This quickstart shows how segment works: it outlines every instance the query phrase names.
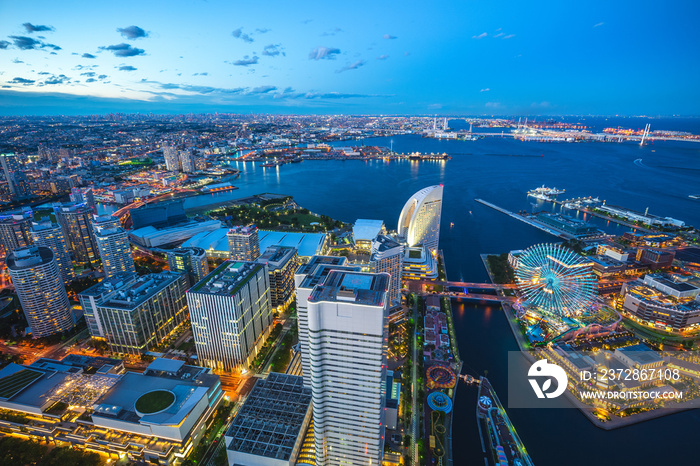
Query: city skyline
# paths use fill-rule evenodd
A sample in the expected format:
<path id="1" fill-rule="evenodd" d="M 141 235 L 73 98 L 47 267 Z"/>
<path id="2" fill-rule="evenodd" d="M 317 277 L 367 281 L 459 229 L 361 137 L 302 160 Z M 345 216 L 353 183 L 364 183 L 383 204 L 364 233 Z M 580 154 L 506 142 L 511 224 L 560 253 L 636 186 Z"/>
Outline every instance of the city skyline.
<path id="1" fill-rule="evenodd" d="M 686 54 L 700 43 L 700 35 L 692 24 L 699 6 L 685 1 L 660 11 L 650 2 L 591 5 L 585 12 L 574 5 L 549 4 L 536 7 L 516 2 L 493 5 L 476 2 L 447 4 L 434 9 L 415 2 L 398 6 L 363 3 L 350 6 L 290 5 L 279 3 L 265 8 L 213 2 L 197 7 L 182 3 L 119 4 L 84 7 L 79 3 L 56 3 L 5 4 L 0 22 L 0 55 L 5 63 L 0 79 L 1 114 L 83 114 L 116 112 L 167 113 L 195 112 L 451 114 L 528 115 L 598 114 L 696 115 L 700 94 L 693 80 L 700 66 Z"/>

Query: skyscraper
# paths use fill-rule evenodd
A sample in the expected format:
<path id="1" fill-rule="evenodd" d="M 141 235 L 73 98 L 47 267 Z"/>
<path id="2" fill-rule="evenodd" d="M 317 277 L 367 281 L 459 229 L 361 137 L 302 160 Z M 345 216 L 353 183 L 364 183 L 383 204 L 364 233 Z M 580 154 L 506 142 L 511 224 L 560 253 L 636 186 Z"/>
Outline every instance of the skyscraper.
<path id="1" fill-rule="evenodd" d="M 391 277 L 391 281 L 388 294 L 390 302 L 394 305 L 400 304 L 401 297 L 402 275 L 404 252 L 404 246 L 386 235 L 379 235 L 371 242 L 370 271 L 374 273 L 387 272 Z"/>
<path id="2" fill-rule="evenodd" d="M 316 286 L 308 299 L 309 347 L 316 462 L 319 466 L 382 464 L 384 446 L 386 375 L 388 331 L 388 306 L 387 291 L 390 279 L 388 273 L 376 274 L 342 271 L 331 271 L 323 283 Z"/>
<path id="3" fill-rule="evenodd" d="M 63 280 L 66 284 L 73 280 L 75 276 L 69 250 L 61 229 L 59 225 L 52 223 L 48 217 L 44 217 L 41 221 L 32 223 L 31 235 L 35 245 L 46 247 L 52 250 Z"/>
<path id="4" fill-rule="evenodd" d="M 7 256 L 6 263 L 27 321 L 34 337 L 44 337 L 71 329 L 74 323 L 70 310 L 70 305 L 57 262 L 51 249 L 40 246 L 32 246 L 27 248 L 21 248 L 14 251 Z"/>
<path id="5" fill-rule="evenodd" d="M 206 366 L 227 371 L 248 368 L 262 347 L 269 333 L 273 317 L 270 302 L 269 279 L 266 267 L 252 262 L 226 261 L 193 287 L 188 290 L 186 294 L 195 345 L 200 363 Z"/>
<path id="6" fill-rule="evenodd" d="M 187 277 L 188 289 L 200 281 L 209 273 L 209 269 L 205 249 L 194 247 L 188 247 L 186 248 L 178 248 L 167 251 L 167 257 L 170 270 L 176 272 L 184 273 Z"/>
<path id="7" fill-rule="evenodd" d="M 162 149 L 164 155 L 166 167 L 167 171 L 180 171 L 180 162 L 177 149 L 171 145 L 167 144 L 163 144 Z"/>
<path id="8" fill-rule="evenodd" d="M 196 171 L 195 155 L 193 149 L 187 149 L 179 151 L 180 166 L 183 172 L 188 173 L 192 173 Z"/>
<path id="9" fill-rule="evenodd" d="M 57 220 L 63 230 L 64 236 L 73 254 L 74 261 L 82 265 L 89 265 L 94 266 L 98 264 L 99 260 L 99 254 L 91 223 L 93 212 L 85 203 L 77 203 L 73 204 L 61 205 L 54 207 Z"/>
<path id="10" fill-rule="evenodd" d="M 22 168 L 17 159 L 16 155 L 12 153 L 0 154 L 0 164 L 2 167 L 12 197 L 19 199 L 24 199 L 30 196 L 31 192 L 27 178 Z"/>
<path id="11" fill-rule="evenodd" d="M 80 294 L 79 298 L 86 312 L 86 321 L 92 335 L 98 337 L 104 337 L 113 352 L 125 354 L 138 355 L 153 348 L 171 334 L 187 317 L 187 308 L 185 294 L 186 282 L 183 274 L 172 272 L 163 272 L 159 274 L 149 274 L 138 277 L 133 274 L 118 274 L 99 283 Z"/>
<path id="12" fill-rule="evenodd" d="M 227 234 L 229 247 L 230 258 L 234 260 L 249 261 L 254 261 L 260 256 L 258 228 L 254 225 L 247 226 L 235 226 L 229 230 Z"/>
<path id="13" fill-rule="evenodd" d="M 294 279 L 294 275 L 299 265 L 297 250 L 293 247 L 275 246 L 270 246 L 264 252 L 256 261 L 256 262 L 267 266 L 269 276 L 271 295 L 271 307 L 277 311 L 282 312 L 292 300 L 295 290 Z"/>
<path id="14" fill-rule="evenodd" d="M 31 234 L 31 224 L 33 216 L 31 210 L 27 210 L 21 213 L 15 213 L 0 217 L 0 242 L 8 255 L 12 250 L 27 247 L 33 244 L 33 240 Z"/>
<path id="15" fill-rule="evenodd" d="M 121 226 L 120 219 L 110 216 L 95 216 L 92 226 L 103 268 L 106 277 L 111 277 L 118 273 L 126 272 L 127 273 L 131 272 L 135 273 L 135 266 L 128 238 L 128 234 Z"/>
<path id="16" fill-rule="evenodd" d="M 71 202 L 78 203 L 84 203 L 90 207 L 96 213 L 96 206 L 92 187 L 86 187 L 82 188 L 76 187 L 71 188 L 70 198 Z"/>
<path id="17" fill-rule="evenodd" d="M 405 204 L 400 215 L 397 229 L 398 235 L 410 247 L 421 245 L 425 246 L 432 255 L 436 255 L 438 249 L 443 189 L 443 185 L 435 185 L 421 190 L 414 194 Z"/>
<path id="18" fill-rule="evenodd" d="M 311 387 L 311 376 L 308 341 L 309 339 L 308 316 L 308 298 L 316 285 L 323 283 L 331 270 L 361 271 L 359 266 L 345 266 L 346 258 L 341 256 L 320 256 L 312 256 L 308 263 L 300 266 L 297 270 L 294 276 L 296 295 L 298 337 L 301 351 L 302 367 L 302 372 L 305 386 Z"/>

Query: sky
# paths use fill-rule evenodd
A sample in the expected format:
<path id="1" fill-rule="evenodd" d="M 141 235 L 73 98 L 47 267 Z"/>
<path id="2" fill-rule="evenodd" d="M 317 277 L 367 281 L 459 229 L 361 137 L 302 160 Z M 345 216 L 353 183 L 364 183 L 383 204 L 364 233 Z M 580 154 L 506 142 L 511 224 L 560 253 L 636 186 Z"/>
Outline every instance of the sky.
<path id="1" fill-rule="evenodd" d="M 700 115 L 700 2 L 694 1 L 506 1 L 495 0 L 426 2 L 384 0 L 343 2 L 123 0 L 119 2 L 17 1 L 0 0 L 0 115 L 107 113 L 111 112 L 170 113 L 198 112 L 267 113 L 473 115 Z"/>

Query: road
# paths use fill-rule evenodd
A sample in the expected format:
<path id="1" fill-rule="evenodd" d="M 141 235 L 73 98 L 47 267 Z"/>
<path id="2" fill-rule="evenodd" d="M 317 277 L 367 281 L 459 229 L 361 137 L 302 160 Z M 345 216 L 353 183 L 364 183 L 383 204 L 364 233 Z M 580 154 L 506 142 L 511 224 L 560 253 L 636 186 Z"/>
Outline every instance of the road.
<path id="1" fill-rule="evenodd" d="M 412 419 L 411 423 L 412 441 L 412 448 L 413 452 L 412 457 L 412 464 L 415 466 L 419 465 L 418 445 L 417 442 L 418 438 L 419 410 L 417 403 L 418 390 L 417 389 L 418 384 L 417 379 L 418 346 L 417 333 L 414 327 L 412 338 L 413 340 L 413 361 L 411 378 L 412 402 Z M 417 304 L 414 299 L 412 311 L 413 319 L 417 326 L 418 321 Z"/>

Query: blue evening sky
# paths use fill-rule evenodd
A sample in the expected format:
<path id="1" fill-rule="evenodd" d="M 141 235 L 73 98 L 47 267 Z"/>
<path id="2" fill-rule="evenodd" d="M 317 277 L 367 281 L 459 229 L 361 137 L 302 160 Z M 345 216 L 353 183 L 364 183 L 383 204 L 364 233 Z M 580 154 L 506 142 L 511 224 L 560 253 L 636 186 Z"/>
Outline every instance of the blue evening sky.
<path id="1" fill-rule="evenodd" d="M 561 114 L 692 115 L 700 114 L 700 1 L 635 2 L 619 0 L 575 2 L 561 1 L 354 1 L 350 2 L 236 1 L 20 1 L 0 1 L 0 114 L 139 112 L 230 112 L 551 115 Z"/>

